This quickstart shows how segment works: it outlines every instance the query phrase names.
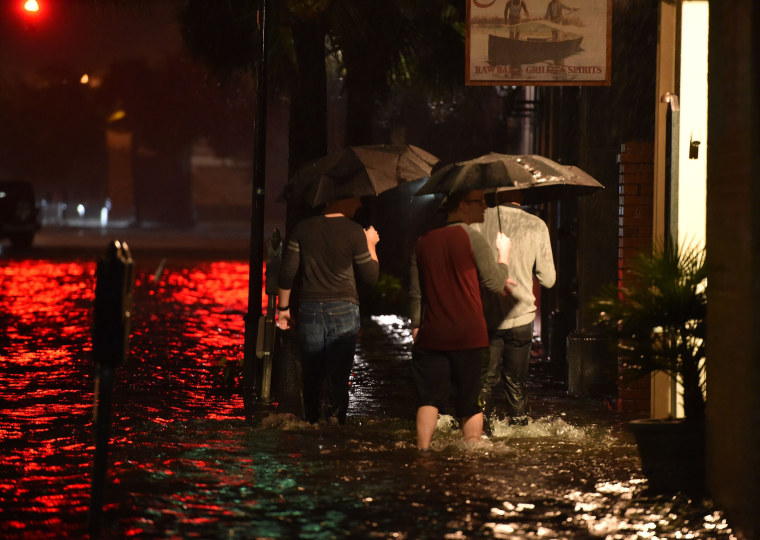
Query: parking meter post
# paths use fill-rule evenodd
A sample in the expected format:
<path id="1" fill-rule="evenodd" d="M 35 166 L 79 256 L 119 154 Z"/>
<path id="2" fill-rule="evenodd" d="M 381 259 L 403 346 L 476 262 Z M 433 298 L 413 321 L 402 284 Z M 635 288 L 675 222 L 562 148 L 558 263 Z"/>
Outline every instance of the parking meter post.
<path id="1" fill-rule="evenodd" d="M 246 421 L 255 422 L 255 392 L 257 376 L 260 372 L 261 361 L 255 357 L 255 352 L 258 335 L 258 321 L 261 315 L 262 285 L 262 271 L 264 267 L 264 231 L 266 160 L 266 132 L 267 102 L 266 98 L 267 64 L 266 60 L 268 5 L 270 0 L 259 0 L 257 11 L 258 38 L 256 50 L 255 75 L 256 82 L 254 127 L 253 181 L 251 212 L 251 220 L 248 309 L 244 318 L 245 326 L 242 391 Z"/>
<path id="2" fill-rule="evenodd" d="M 124 242 L 114 241 L 108 245 L 104 257 L 99 260 L 97 266 L 92 335 L 93 353 L 95 368 L 95 382 L 93 420 L 95 443 L 95 453 L 93 466 L 89 515 L 89 525 L 91 537 L 99 537 L 101 532 L 102 513 L 107 467 L 108 444 L 110 439 L 113 387 L 116 368 L 123 362 L 127 354 L 132 304 L 133 262 L 128 246 Z"/>
<path id="3" fill-rule="evenodd" d="M 266 314 L 260 318 L 259 335 L 259 342 L 260 346 L 257 355 L 262 360 L 261 395 L 262 402 L 269 404 L 272 400 L 271 388 L 276 326 L 275 321 L 277 297 L 277 282 L 282 259 L 282 240 L 279 230 L 275 228 L 271 237 L 267 243 L 267 262 L 265 276 L 265 292 L 267 296 L 267 307 Z"/>

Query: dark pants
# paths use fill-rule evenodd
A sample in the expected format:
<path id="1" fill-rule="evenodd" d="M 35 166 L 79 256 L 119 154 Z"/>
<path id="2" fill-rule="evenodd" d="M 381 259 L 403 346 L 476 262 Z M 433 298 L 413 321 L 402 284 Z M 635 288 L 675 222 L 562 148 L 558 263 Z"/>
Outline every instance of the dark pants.
<path id="1" fill-rule="evenodd" d="M 490 355 L 489 367 L 485 379 L 481 396 L 484 403 L 484 413 L 488 416 L 492 413 L 496 388 L 500 381 L 503 382 L 507 400 L 507 413 L 512 419 L 526 417 L 526 388 L 533 332 L 533 322 L 525 325 L 505 330 L 497 330 L 492 334 L 489 347 Z"/>
<path id="2" fill-rule="evenodd" d="M 455 396 L 454 405 L 455 413 L 459 419 L 469 417 L 482 412 L 479 400 L 483 369 L 487 355 L 487 348 L 482 348 L 448 351 L 431 350 L 414 347 L 412 351 L 412 373 L 417 393 L 417 407 L 432 406 L 441 411 L 445 410 L 452 392 Z"/>
<path id="3" fill-rule="evenodd" d="M 355 348 L 360 327 L 359 306 L 349 302 L 304 302 L 299 305 L 298 328 L 301 347 L 301 356 L 304 410 L 306 420 L 315 424 L 321 416 L 323 401 L 323 386 L 326 386 L 325 416 L 329 417 L 336 416 L 340 425 L 345 423 L 349 399 L 349 380 L 354 360 Z"/>

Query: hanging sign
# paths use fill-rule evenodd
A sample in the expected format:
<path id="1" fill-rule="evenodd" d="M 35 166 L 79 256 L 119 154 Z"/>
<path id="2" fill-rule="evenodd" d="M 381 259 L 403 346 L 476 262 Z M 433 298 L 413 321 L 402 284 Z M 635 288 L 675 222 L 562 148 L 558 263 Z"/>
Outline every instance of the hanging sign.
<path id="1" fill-rule="evenodd" d="M 612 0 L 468 0 L 466 32 L 466 84 L 504 86 L 527 85 L 537 86 L 554 85 L 609 85 L 611 81 L 611 52 Z"/>

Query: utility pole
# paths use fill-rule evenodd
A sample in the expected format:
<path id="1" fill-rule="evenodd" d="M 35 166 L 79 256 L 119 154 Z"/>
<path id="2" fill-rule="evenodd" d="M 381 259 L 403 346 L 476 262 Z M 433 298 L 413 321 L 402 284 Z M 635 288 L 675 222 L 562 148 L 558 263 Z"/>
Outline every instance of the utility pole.
<path id="1" fill-rule="evenodd" d="M 260 370 L 259 362 L 255 355 L 258 332 L 258 322 L 262 312 L 263 261 L 264 253 L 264 218 L 266 155 L 267 76 L 266 63 L 266 26 L 268 0 L 259 0 L 257 15 L 258 40 L 256 45 L 255 66 L 256 93 L 255 98 L 253 177 L 250 244 L 249 284 L 248 307 L 245 318 L 245 327 L 242 389 L 247 419 L 251 418 L 253 404 L 256 398 L 256 385 Z"/>

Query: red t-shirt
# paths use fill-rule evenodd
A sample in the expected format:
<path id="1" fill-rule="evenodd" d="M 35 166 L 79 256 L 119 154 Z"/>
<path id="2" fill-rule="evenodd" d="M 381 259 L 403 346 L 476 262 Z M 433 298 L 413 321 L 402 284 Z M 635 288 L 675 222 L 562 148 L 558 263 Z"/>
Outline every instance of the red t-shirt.
<path id="1" fill-rule="evenodd" d="M 415 344 L 422 348 L 436 350 L 460 350 L 487 347 L 489 342 L 481 298 L 478 270 L 468 232 L 462 226 L 448 226 L 433 230 L 418 240 L 416 250 L 416 262 L 419 275 L 423 307 L 422 322 Z"/>

